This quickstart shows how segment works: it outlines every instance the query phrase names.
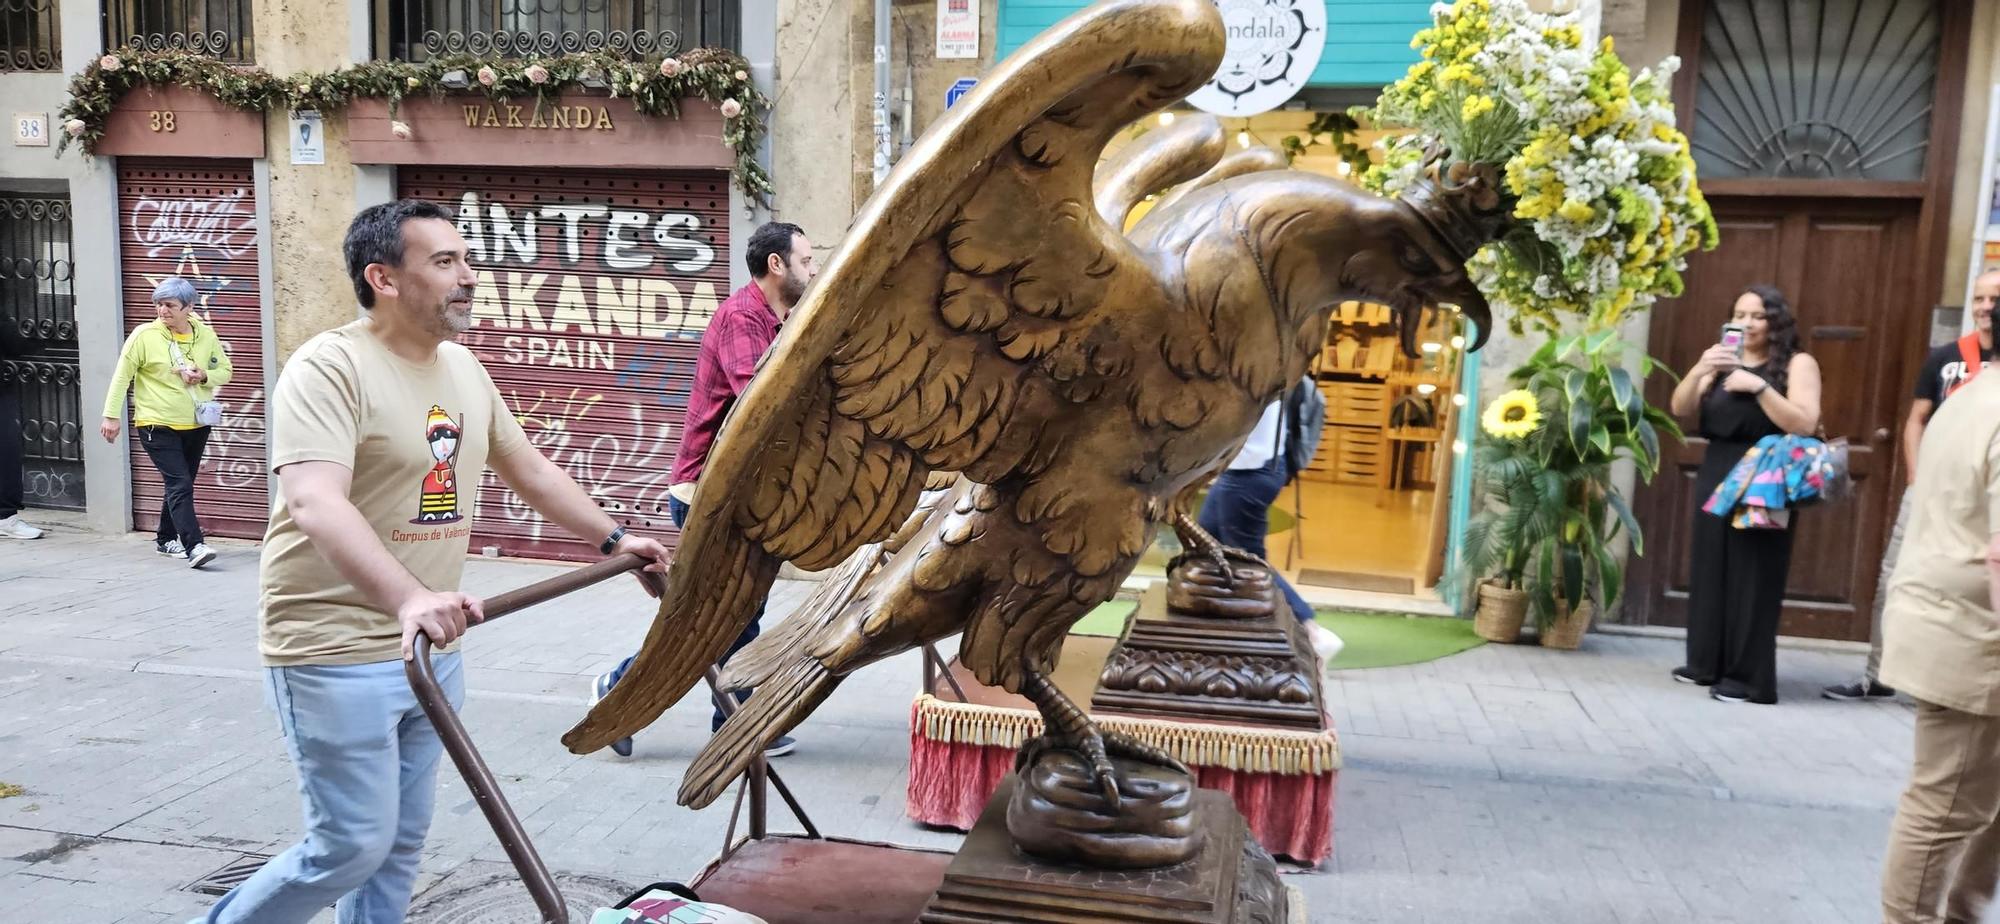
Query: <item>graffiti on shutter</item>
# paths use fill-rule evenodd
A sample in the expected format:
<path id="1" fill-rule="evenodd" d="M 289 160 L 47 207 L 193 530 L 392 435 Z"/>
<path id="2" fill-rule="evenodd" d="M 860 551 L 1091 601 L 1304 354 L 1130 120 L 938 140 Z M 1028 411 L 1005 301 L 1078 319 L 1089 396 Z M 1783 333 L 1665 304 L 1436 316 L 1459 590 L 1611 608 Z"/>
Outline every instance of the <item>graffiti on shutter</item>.
<path id="1" fill-rule="evenodd" d="M 255 196 L 250 162 L 240 160 L 181 160 L 118 158 L 119 227 L 125 331 L 156 320 L 151 301 L 152 288 L 171 275 L 187 279 L 197 289 L 197 315 L 215 330 L 233 365 L 233 379 L 215 395 L 224 407 L 223 422 L 212 429 L 195 484 L 195 503 L 204 533 L 217 536 L 261 539 L 268 520 L 268 493 L 263 334 Z M 131 441 L 133 527 L 150 532 L 160 522 L 164 482 L 137 438 Z"/>
<path id="2" fill-rule="evenodd" d="M 668 477 L 678 445 L 701 334 L 729 288 L 728 175 L 717 171 L 512 170 L 457 168 L 401 171 L 401 195 L 439 202 L 453 209 L 479 275 L 474 327 L 459 338 L 480 357 L 533 443 L 623 525 L 670 543 L 678 537 L 667 510 Z M 482 483 L 472 545 L 498 547 L 503 554 L 569 560 L 598 558 L 595 536 L 581 542 L 537 514 L 489 473 Z"/>

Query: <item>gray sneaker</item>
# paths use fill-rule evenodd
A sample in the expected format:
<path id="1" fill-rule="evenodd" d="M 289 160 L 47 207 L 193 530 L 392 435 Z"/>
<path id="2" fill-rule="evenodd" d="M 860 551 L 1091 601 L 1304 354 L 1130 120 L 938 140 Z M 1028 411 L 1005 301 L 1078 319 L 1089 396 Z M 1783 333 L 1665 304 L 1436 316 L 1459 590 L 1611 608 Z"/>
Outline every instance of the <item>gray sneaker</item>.
<path id="1" fill-rule="evenodd" d="M 203 543 L 197 543 L 193 548 L 189 550 L 187 555 L 190 568 L 199 569 L 213 561 L 217 556 L 215 550 Z"/>
<path id="2" fill-rule="evenodd" d="M 177 538 L 163 542 L 155 541 L 156 554 L 169 557 L 186 559 L 187 551 Z"/>

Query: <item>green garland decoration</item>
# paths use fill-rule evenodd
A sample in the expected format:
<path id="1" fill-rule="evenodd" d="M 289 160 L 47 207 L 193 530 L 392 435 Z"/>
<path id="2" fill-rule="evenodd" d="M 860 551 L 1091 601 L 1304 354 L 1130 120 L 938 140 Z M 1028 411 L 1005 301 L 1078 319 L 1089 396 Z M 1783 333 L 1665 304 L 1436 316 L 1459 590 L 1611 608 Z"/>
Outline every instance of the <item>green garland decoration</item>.
<path id="1" fill-rule="evenodd" d="M 387 99 L 393 124 L 403 98 L 426 95 L 440 102 L 454 93 L 480 94 L 497 103 L 532 97 L 538 112 L 568 90 L 604 90 L 612 97 L 630 99 L 640 114 L 678 118 L 681 100 L 694 96 L 716 104 L 724 114 L 724 142 L 736 152 L 735 178 L 746 194 L 765 204 L 775 188 L 756 156 L 767 129 L 763 116 L 771 102 L 750 82 L 747 61 L 730 51 L 702 47 L 676 57 L 623 58 L 607 52 L 588 52 L 536 58 L 500 60 L 463 55 L 442 57 L 423 62 L 371 61 L 330 72 L 276 76 L 256 67 L 241 67 L 187 52 L 122 50 L 102 56 L 71 79 L 57 154 L 76 144 L 91 155 L 104 133 L 108 117 L 124 94 L 141 85 L 176 85 L 208 94 L 234 108 L 253 111 L 340 110 L 357 98 Z"/>

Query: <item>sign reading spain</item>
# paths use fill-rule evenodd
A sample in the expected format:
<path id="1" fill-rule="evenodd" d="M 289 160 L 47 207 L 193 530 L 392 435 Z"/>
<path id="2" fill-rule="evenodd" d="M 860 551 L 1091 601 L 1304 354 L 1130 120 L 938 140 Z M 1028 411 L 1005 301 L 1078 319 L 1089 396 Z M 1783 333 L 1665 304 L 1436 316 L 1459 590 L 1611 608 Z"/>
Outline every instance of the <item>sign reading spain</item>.
<path id="1" fill-rule="evenodd" d="M 1188 103 L 1202 110 L 1223 116 L 1244 117 L 1270 111 L 1290 100 L 1306 83 L 1320 62 L 1326 38 L 1327 15 L 1324 0 L 1215 0 L 1225 22 L 1228 37 L 1224 60 L 1213 79 L 1189 96 Z"/>

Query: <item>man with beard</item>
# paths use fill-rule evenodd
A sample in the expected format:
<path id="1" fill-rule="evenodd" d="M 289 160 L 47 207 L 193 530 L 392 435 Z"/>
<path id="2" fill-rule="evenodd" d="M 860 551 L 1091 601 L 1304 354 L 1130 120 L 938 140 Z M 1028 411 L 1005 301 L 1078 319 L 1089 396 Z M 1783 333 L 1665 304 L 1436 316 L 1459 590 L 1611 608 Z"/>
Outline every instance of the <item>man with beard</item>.
<path id="1" fill-rule="evenodd" d="M 803 296 L 816 271 L 810 243 L 798 225 L 773 221 L 758 228 L 749 238 L 746 259 L 753 280 L 724 301 L 714 314 L 700 344 L 692 392 L 689 398 L 680 446 L 669 479 L 669 511 L 677 528 L 685 522 L 713 442 L 733 404 L 749 384 L 764 353 L 774 341 L 781 324 Z M 590 704 L 602 699 L 632 665 L 633 658 L 628 656 L 614 669 L 595 678 Z M 758 637 L 762 607 L 717 665 Z M 782 736 L 764 751 L 768 758 L 790 753 L 796 745 L 792 738 Z M 626 737 L 612 743 L 612 750 L 621 757 L 632 755 L 632 738 Z M 726 717 L 718 705 L 712 716 L 712 731 L 720 728 Z M 748 700 L 749 692 L 737 692 L 738 701 Z"/>
<path id="2" fill-rule="evenodd" d="M 532 446 L 479 361 L 453 338 L 473 325 L 472 298 L 477 280 L 449 211 L 433 203 L 406 200 L 368 208 L 353 219 L 344 243 L 346 266 L 366 317 L 309 339 L 287 363 L 271 399 L 273 469 L 279 478 L 261 561 L 260 641 L 266 688 L 297 770 L 308 830 L 303 841 L 273 859 L 210 909 L 205 921 L 304 924 L 332 904 L 338 924 L 390 924 L 404 920 L 433 808 L 441 743 L 404 677 L 418 631 L 437 644 L 433 668 L 454 709 L 464 700 L 461 658 L 450 644 L 482 616 L 482 601 L 458 591 L 474 515 L 475 487 L 488 467 L 541 515 L 608 554 L 631 552 L 653 561 L 647 570 L 664 571 L 668 554 L 657 541 L 628 534 L 573 481 Z"/>

